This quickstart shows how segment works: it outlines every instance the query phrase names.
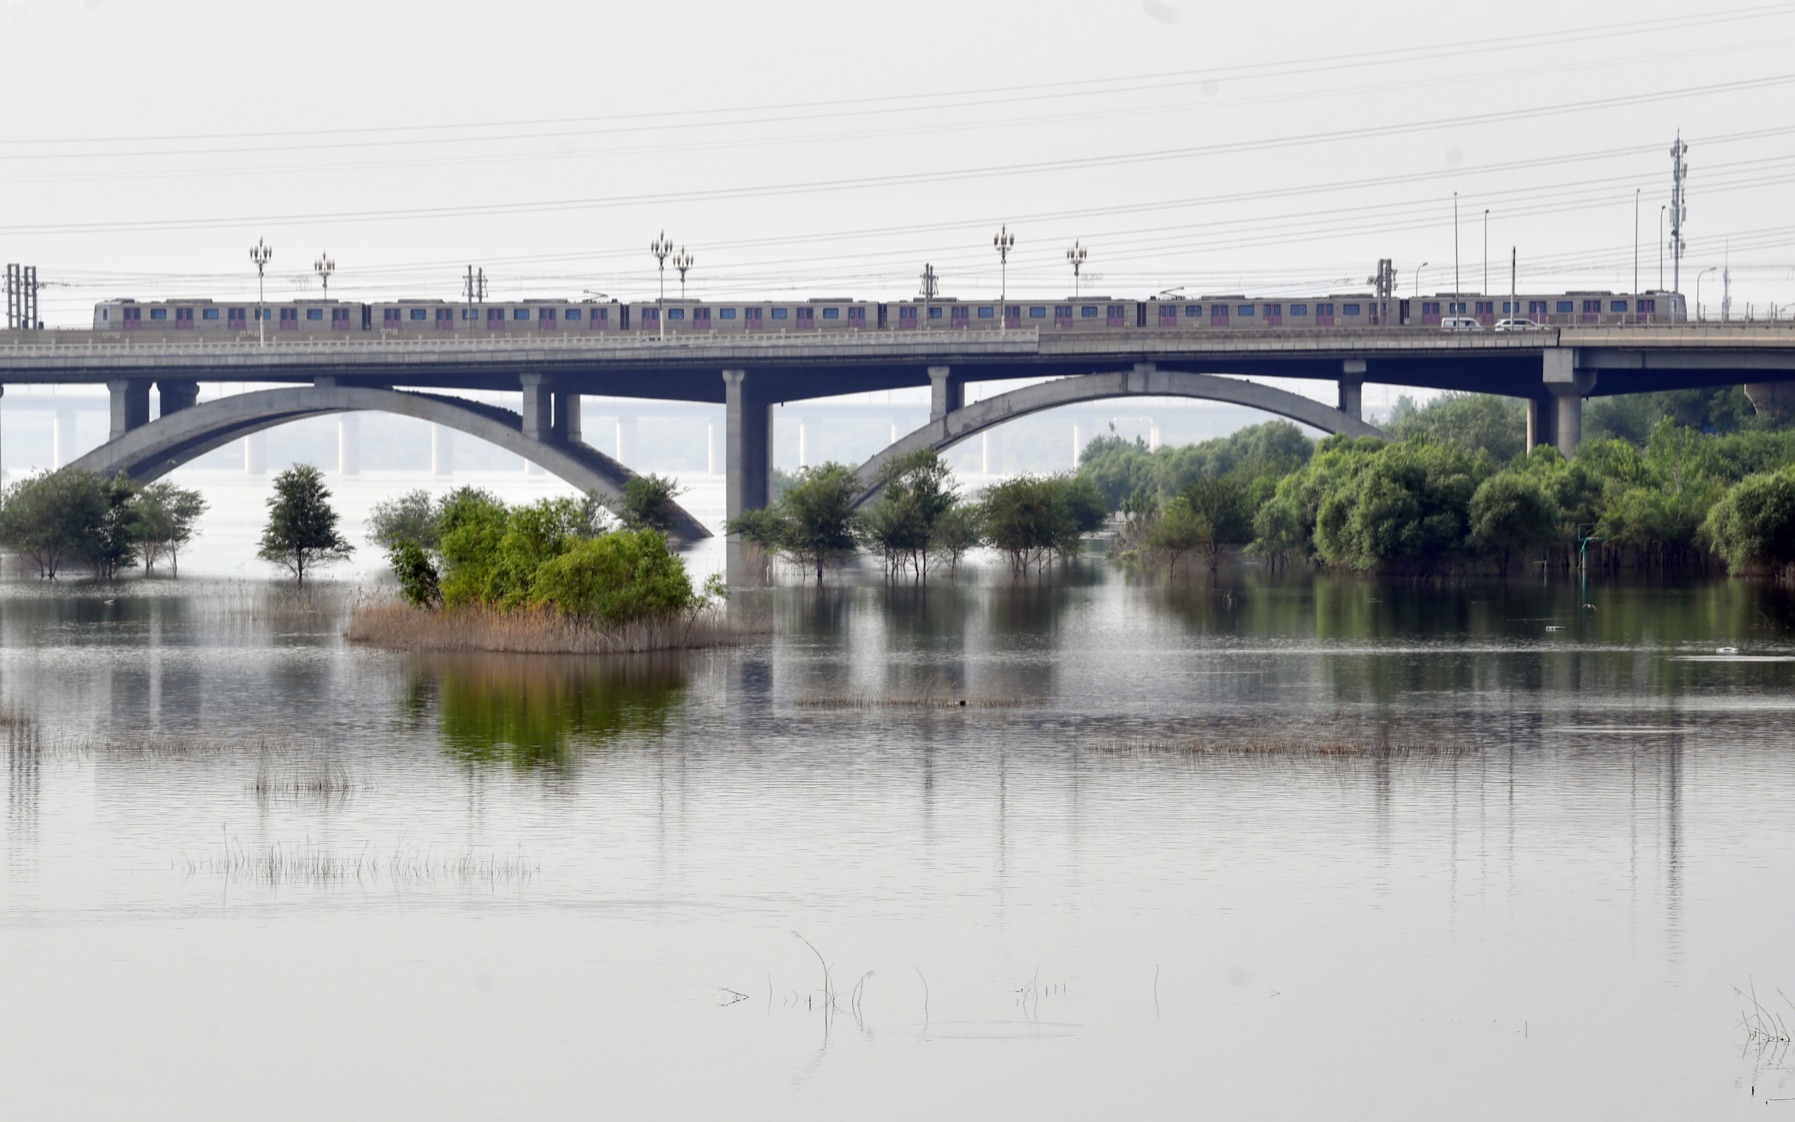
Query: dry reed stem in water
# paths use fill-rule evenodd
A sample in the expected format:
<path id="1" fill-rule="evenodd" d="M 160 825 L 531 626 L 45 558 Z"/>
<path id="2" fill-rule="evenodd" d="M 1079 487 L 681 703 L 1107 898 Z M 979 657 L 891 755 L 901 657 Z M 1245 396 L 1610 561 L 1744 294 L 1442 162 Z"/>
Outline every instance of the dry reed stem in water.
<path id="1" fill-rule="evenodd" d="M 742 643 L 754 632 L 727 620 L 714 610 L 668 620 L 644 621 L 611 627 L 541 611 L 498 612 L 481 609 L 438 611 L 418 609 L 392 600 L 358 604 L 344 633 L 349 640 L 390 649 L 412 651 L 605 654 L 717 647 Z"/>

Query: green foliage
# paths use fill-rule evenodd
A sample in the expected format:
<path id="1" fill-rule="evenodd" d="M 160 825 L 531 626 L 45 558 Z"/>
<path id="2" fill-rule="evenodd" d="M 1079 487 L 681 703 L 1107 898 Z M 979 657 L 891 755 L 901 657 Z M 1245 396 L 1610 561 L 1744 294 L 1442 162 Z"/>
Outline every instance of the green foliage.
<path id="1" fill-rule="evenodd" d="M 308 569 L 346 559 L 355 549 L 337 530 L 338 515 L 328 502 L 330 492 L 324 484 L 322 473 L 316 467 L 301 464 L 279 473 L 274 480 L 275 493 L 268 499 L 269 519 L 260 540 L 259 557 L 288 569 L 302 585 Z"/>
<path id="2" fill-rule="evenodd" d="M 1154 453 L 1149 451 L 1144 440 L 1138 437 L 1130 441 L 1111 433 L 1092 438 L 1080 452 L 1078 475 L 1090 481 L 1104 497 L 1107 509 L 1116 510 L 1129 496 L 1139 493 L 1157 493 L 1159 486 Z"/>
<path id="3" fill-rule="evenodd" d="M 1238 478 L 1261 503 L 1272 495 L 1278 480 L 1307 464 L 1314 451 L 1314 445 L 1295 424 L 1281 420 L 1248 427 L 1229 435 L 1188 446 L 1164 446 L 1150 453 L 1140 438 L 1130 441 L 1111 435 L 1101 436 L 1088 443 L 1081 454 L 1078 478 L 1091 484 L 1103 498 L 1106 511 L 1120 510 L 1131 495 L 1147 495 L 1162 500 L 1174 496 L 1198 481 L 1231 476 Z"/>
<path id="4" fill-rule="evenodd" d="M 442 600 L 439 576 L 436 567 L 422 546 L 412 540 L 401 540 L 389 550 L 389 562 L 398 579 L 402 597 L 414 607 L 427 608 L 439 606 Z"/>
<path id="5" fill-rule="evenodd" d="M 1583 422 L 1586 437 L 1620 440 L 1635 444 L 1645 444 L 1661 421 L 1669 420 L 1674 426 L 1706 433 L 1733 433 L 1746 429 L 1763 427 L 1739 385 L 1638 394 L 1612 395 L 1591 400 L 1585 408 Z"/>
<path id="6" fill-rule="evenodd" d="M 1482 394 L 1446 393 L 1418 408 L 1406 397 L 1407 409 L 1398 408 L 1401 415 L 1393 419 L 1390 430 L 1399 442 L 1419 438 L 1455 446 L 1471 452 L 1484 451 L 1498 464 L 1510 462 L 1524 451 L 1526 435 L 1526 405 L 1518 399 Z"/>
<path id="7" fill-rule="evenodd" d="M 1208 535 L 1204 543 L 1210 558 L 1210 568 L 1214 568 L 1221 549 L 1227 545 L 1247 543 L 1253 537 L 1253 519 L 1256 509 L 1246 484 L 1236 476 L 1224 476 L 1198 480 L 1187 487 L 1179 497 L 1196 517 L 1208 527 Z"/>
<path id="8" fill-rule="evenodd" d="M 807 570 L 813 570 L 820 585 L 825 567 L 853 555 L 859 535 L 860 516 L 851 505 L 861 490 L 853 469 L 840 463 L 831 463 L 799 470 L 796 482 L 779 496 L 772 507 L 764 511 L 749 511 L 727 523 L 727 532 L 784 555 Z"/>
<path id="9" fill-rule="evenodd" d="M 1013 574 L 1025 575 L 1031 566 L 1039 566 L 1055 554 L 1066 560 L 1077 553 L 1083 534 L 1102 526 L 1104 519 L 1103 497 L 1091 481 L 1062 475 L 1047 477 L 1022 476 L 993 485 L 983 493 L 980 506 L 985 543 L 1008 556 Z"/>
<path id="10" fill-rule="evenodd" d="M 671 532 L 675 523 L 676 498 L 683 492 L 683 488 L 671 478 L 651 474 L 635 476 L 627 482 L 622 495 L 606 504 L 627 530 L 651 530 L 665 535 Z"/>
<path id="11" fill-rule="evenodd" d="M 1526 554 L 1541 549 L 1556 540 L 1559 515 L 1558 507 L 1544 484 L 1534 475 L 1521 472 L 1503 472 L 1486 479 L 1472 495 L 1468 510 L 1470 545 L 1475 552 L 1497 561 L 1499 572 L 1506 575 L 1515 553 Z"/>
<path id="12" fill-rule="evenodd" d="M 1187 497 L 1181 495 L 1147 518 L 1141 544 L 1148 557 L 1166 562 L 1169 573 L 1175 573 L 1178 561 L 1186 554 L 1213 543 L 1215 535 L 1210 521 L 1195 510 Z"/>
<path id="13" fill-rule="evenodd" d="M 1780 471 L 1749 476 L 1732 488 L 1711 510 L 1702 529 L 1706 539 L 1734 572 L 1777 572 L 1795 563 L 1795 466 Z"/>
<path id="14" fill-rule="evenodd" d="M 194 537 L 198 518 L 209 506 L 198 490 L 181 488 L 168 481 L 159 481 L 142 487 L 136 496 L 138 536 L 146 572 L 151 572 L 164 555 L 169 558 L 174 575 L 178 577 L 178 554 Z"/>
<path id="15" fill-rule="evenodd" d="M 1490 471 L 1488 455 L 1474 454 L 1460 446 L 1411 441 L 1384 446 L 1323 490 L 1316 516 L 1314 538 L 1317 554 L 1328 562 L 1355 570 L 1432 571 L 1459 553 L 1467 536 L 1469 499 Z"/>
<path id="16" fill-rule="evenodd" d="M 395 498 L 377 503 L 371 510 L 367 524 L 367 537 L 371 542 L 390 552 L 403 543 L 409 542 L 427 551 L 438 548 L 438 519 L 439 509 L 428 490 L 416 489 Z"/>
<path id="17" fill-rule="evenodd" d="M 978 545 L 983 537 L 982 511 L 978 504 L 958 500 L 937 519 L 932 534 L 930 548 L 935 555 L 950 566 L 950 571 L 955 571 L 964 554 Z"/>
<path id="18" fill-rule="evenodd" d="M 683 561 L 669 551 L 664 536 L 652 529 L 625 530 L 568 541 L 556 555 L 545 560 L 534 573 L 530 588 L 530 605 L 613 625 L 674 615 L 693 609 L 704 601 L 694 591 Z"/>
<path id="19" fill-rule="evenodd" d="M 499 559 L 499 546 L 509 524 L 509 509 L 491 493 L 469 488 L 458 491 L 445 498 L 438 513 L 437 526 L 441 563 L 441 600 L 447 608 L 459 608 L 484 603 Z"/>
<path id="20" fill-rule="evenodd" d="M 0 544 L 29 557 L 37 566 L 39 575 L 53 580 L 67 563 L 86 563 L 102 550 L 101 527 L 110 509 L 108 484 L 94 474 L 68 467 L 19 480 L 6 490 L 4 505 L 0 507 Z"/>
<path id="21" fill-rule="evenodd" d="M 943 517 L 957 505 L 957 495 L 951 471 L 937 452 L 926 448 L 885 466 L 879 500 L 861 517 L 860 530 L 867 543 L 883 555 L 888 573 L 908 564 L 919 578 L 926 579 L 928 561 L 937 546 L 937 529 Z"/>
<path id="22" fill-rule="evenodd" d="M 139 512 L 135 502 L 138 486 L 122 471 L 110 479 L 101 481 L 100 488 L 105 505 L 94 538 L 93 547 L 86 559 L 95 575 L 104 579 L 116 579 L 122 570 L 137 563 L 139 551 Z"/>

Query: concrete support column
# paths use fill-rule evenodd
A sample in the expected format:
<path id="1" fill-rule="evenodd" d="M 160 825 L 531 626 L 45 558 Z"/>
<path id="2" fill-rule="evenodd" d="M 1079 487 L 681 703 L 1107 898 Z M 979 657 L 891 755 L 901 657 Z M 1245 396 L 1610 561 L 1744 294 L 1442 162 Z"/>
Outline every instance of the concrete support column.
<path id="1" fill-rule="evenodd" d="M 150 381 L 145 379 L 115 379 L 107 382 L 111 397 L 111 426 L 109 439 L 116 440 L 136 428 L 149 422 L 149 399 Z"/>
<path id="2" fill-rule="evenodd" d="M 725 457 L 721 446 L 719 426 L 714 422 L 708 422 L 707 426 L 706 449 L 706 474 L 712 476 L 717 475 L 724 462 Z"/>
<path id="3" fill-rule="evenodd" d="M 992 435 L 989 429 L 981 434 L 980 465 L 981 474 L 989 475 L 992 473 Z"/>
<path id="4" fill-rule="evenodd" d="M 355 413 L 338 414 L 338 473 L 345 476 L 358 475 L 360 470 L 359 454 L 360 446 L 359 415 Z"/>
<path id="5" fill-rule="evenodd" d="M 267 437 L 265 431 L 258 431 L 244 438 L 244 466 L 246 474 L 256 476 L 267 474 Z"/>
<path id="6" fill-rule="evenodd" d="M 438 424 L 432 424 L 431 433 L 431 471 L 434 476 L 451 476 L 454 471 L 454 430 Z"/>
<path id="7" fill-rule="evenodd" d="M 1542 386 L 1553 398 L 1554 425 L 1548 431 L 1542 424 L 1537 435 L 1544 437 L 1549 433 L 1561 453 L 1567 458 L 1573 457 L 1581 439 L 1581 401 L 1595 388 L 1596 372 L 1577 369 L 1577 351 L 1573 348 L 1552 347 L 1545 350 L 1543 356 Z"/>
<path id="8" fill-rule="evenodd" d="M 1162 438 L 1160 423 L 1155 419 L 1150 421 L 1149 425 L 1148 442 L 1149 451 L 1155 451 L 1161 446 Z"/>
<path id="9" fill-rule="evenodd" d="M 1537 394 L 1527 399 L 1527 419 L 1526 446 L 1528 451 L 1542 444 L 1554 444 L 1556 435 L 1555 399 L 1549 394 Z"/>
<path id="10" fill-rule="evenodd" d="M 1082 426 L 1075 422 L 1072 428 L 1072 467 L 1075 471 L 1079 465 L 1079 461 L 1084 445 Z"/>
<path id="11" fill-rule="evenodd" d="M 619 416 L 615 423 L 615 458 L 622 464 L 629 465 L 637 459 L 637 419 L 632 416 Z"/>
<path id="12" fill-rule="evenodd" d="M 931 421 L 938 421 L 948 414 L 964 407 L 964 379 L 953 376 L 948 366 L 936 366 L 927 368 L 931 386 Z"/>
<path id="13" fill-rule="evenodd" d="M 556 390 L 552 395 L 553 415 L 552 424 L 555 437 L 562 440 L 579 441 L 583 438 L 580 413 L 581 405 L 581 395 L 573 392 Z"/>
<path id="14" fill-rule="evenodd" d="M 156 383 L 158 392 L 160 416 L 165 417 L 191 407 L 197 403 L 199 388 L 197 381 L 177 379 L 173 380 L 160 380 Z"/>
<path id="15" fill-rule="evenodd" d="M 800 419 L 798 423 L 798 467 L 803 468 L 811 466 L 810 433 L 810 428 L 807 421 Z"/>
<path id="16" fill-rule="evenodd" d="M 57 410 L 53 418 L 53 433 L 52 464 L 54 468 L 61 468 L 76 458 L 75 444 L 77 414 L 72 410 Z"/>
<path id="17" fill-rule="evenodd" d="M 522 432 L 528 439 L 543 440 L 553 434 L 553 394 L 543 375 L 526 373 L 519 376 L 522 393 Z"/>
<path id="18" fill-rule="evenodd" d="M 765 508 L 771 500 L 772 462 L 772 402 L 745 370 L 724 370 L 722 374 L 726 387 L 726 516 L 732 520 L 748 510 Z M 745 583 L 748 578 L 746 552 L 738 538 L 732 535 L 728 538 L 726 557 L 727 578 L 731 584 Z"/>
<path id="19" fill-rule="evenodd" d="M 894 418 L 890 423 L 890 435 L 889 444 L 894 444 L 898 441 L 900 433 L 898 420 Z"/>
<path id="20" fill-rule="evenodd" d="M 1338 385 L 1338 410 L 1356 420 L 1362 420 L 1362 392 L 1364 376 L 1367 369 L 1366 359 L 1348 359 L 1343 361 L 1343 375 Z"/>

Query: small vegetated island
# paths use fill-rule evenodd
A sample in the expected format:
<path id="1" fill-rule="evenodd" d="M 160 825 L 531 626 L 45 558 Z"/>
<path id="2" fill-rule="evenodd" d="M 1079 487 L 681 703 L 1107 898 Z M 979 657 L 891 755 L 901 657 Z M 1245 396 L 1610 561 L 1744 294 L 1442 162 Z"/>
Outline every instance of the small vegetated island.
<path id="1" fill-rule="evenodd" d="M 399 584 L 400 598 L 365 602 L 353 613 L 347 632 L 348 639 L 402 650 L 606 653 L 705 647 L 734 641 L 738 636 L 717 610 L 724 592 L 720 577 L 695 588 L 683 561 L 669 549 L 666 537 L 676 485 L 657 476 L 632 479 L 622 498 L 607 506 L 594 497 L 549 499 L 515 507 L 480 489 L 463 487 L 435 500 L 420 490 L 375 508 L 369 536 L 385 548 Z"/>

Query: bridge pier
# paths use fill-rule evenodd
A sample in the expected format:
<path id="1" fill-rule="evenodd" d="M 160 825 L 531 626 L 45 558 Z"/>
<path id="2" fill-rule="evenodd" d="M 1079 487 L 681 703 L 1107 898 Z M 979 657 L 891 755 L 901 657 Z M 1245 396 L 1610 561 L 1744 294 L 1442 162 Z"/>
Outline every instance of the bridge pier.
<path id="1" fill-rule="evenodd" d="M 733 520 L 749 510 L 766 508 L 771 498 L 772 462 L 772 400 L 743 369 L 722 371 L 726 389 L 726 517 Z M 746 583 L 750 577 L 746 548 L 737 535 L 728 536 L 726 548 L 727 579 L 732 586 Z"/>
<path id="2" fill-rule="evenodd" d="M 165 379 L 157 382 L 160 416 L 168 416 L 197 404 L 199 389 L 197 381 L 177 379 Z"/>
<path id="3" fill-rule="evenodd" d="M 359 415 L 354 413 L 343 413 L 337 417 L 338 439 L 338 471 L 341 476 L 359 475 L 359 452 L 360 448 Z"/>
<path id="4" fill-rule="evenodd" d="M 1553 347 L 1544 351 L 1542 378 L 1544 388 L 1551 401 L 1551 420 L 1547 421 L 1537 404 L 1529 408 L 1529 447 L 1549 437 L 1567 459 L 1573 457 L 1581 439 L 1582 430 L 1581 415 L 1583 398 L 1595 387 L 1596 371 L 1578 369 L 1576 348 Z"/>
<path id="5" fill-rule="evenodd" d="M 1338 384 L 1338 408 L 1340 412 L 1356 420 L 1362 420 L 1362 395 L 1364 376 L 1367 370 L 1367 362 L 1363 359 L 1343 359 L 1343 376 Z"/>
<path id="6" fill-rule="evenodd" d="M 1526 449 L 1530 451 L 1541 444 L 1555 444 L 1556 428 L 1555 400 L 1550 393 L 1539 393 L 1527 398 L 1526 437 Z"/>
<path id="7" fill-rule="evenodd" d="M 965 403 L 965 381 L 963 377 L 955 377 L 949 366 L 932 366 L 927 370 L 931 386 L 931 404 L 930 421 L 938 421 L 963 408 Z"/>
<path id="8" fill-rule="evenodd" d="M 111 412 L 110 440 L 117 440 L 128 432 L 149 422 L 149 393 L 151 382 L 146 379 L 116 379 L 106 382 L 110 392 Z"/>
<path id="9" fill-rule="evenodd" d="M 431 471 L 434 476 L 448 476 L 454 473 L 454 430 L 433 422 L 431 429 Z"/>
<path id="10" fill-rule="evenodd" d="M 266 431 L 257 431 L 244 437 L 244 466 L 246 474 L 257 476 L 266 474 L 267 446 Z"/>
<path id="11" fill-rule="evenodd" d="M 553 434 L 553 393 L 544 376 L 539 374 L 526 373 L 519 376 L 522 393 L 522 430 L 525 438 L 540 441 Z"/>
<path id="12" fill-rule="evenodd" d="M 582 441 L 581 402 L 581 394 L 574 392 L 557 390 L 552 393 L 552 432 L 555 437 L 562 440 L 575 441 Z"/>
<path id="13" fill-rule="evenodd" d="M 76 423 L 77 415 L 73 410 L 64 409 L 56 411 L 53 417 L 52 442 L 52 467 L 58 470 L 75 459 Z"/>

